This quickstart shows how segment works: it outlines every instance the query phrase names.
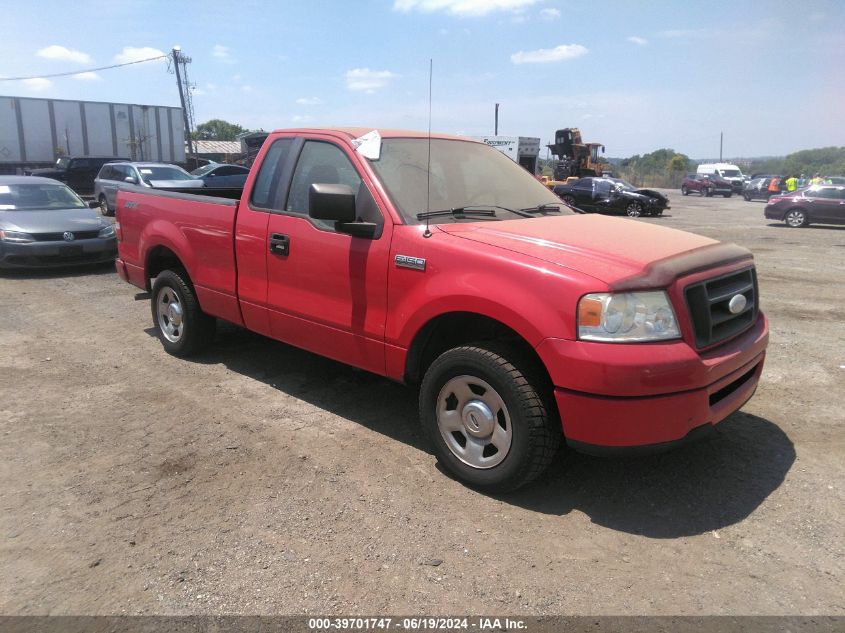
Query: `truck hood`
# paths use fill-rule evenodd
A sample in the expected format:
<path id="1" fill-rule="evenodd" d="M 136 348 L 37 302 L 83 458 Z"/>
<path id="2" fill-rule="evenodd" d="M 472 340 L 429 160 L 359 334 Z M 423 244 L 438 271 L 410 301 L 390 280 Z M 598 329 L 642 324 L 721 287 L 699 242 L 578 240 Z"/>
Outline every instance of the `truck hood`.
<path id="1" fill-rule="evenodd" d="M 88 208 L 72 208 L 67 209 L 0 211 L 0 229 L 30 233 L 59 233 L 67 231 L 90 231 L 102 228 L 105 224 L 99 215 Z"/>
<path id="2" fill-rule="evenodd" d="M 525 255 L 552 264 L 568 268 L 596 278 L 616 290 L 623 290 L 665 287 L 680 275 L 745 259 L 752 260 L 752 254 L 743 248 L 690 233 L 627 219 L 588 214 L 568 216 L 548 216 L 534 219 L 512 220 L 484 223 L 459 223 L 439 225 L 440 229 L 450 235 Z"/>

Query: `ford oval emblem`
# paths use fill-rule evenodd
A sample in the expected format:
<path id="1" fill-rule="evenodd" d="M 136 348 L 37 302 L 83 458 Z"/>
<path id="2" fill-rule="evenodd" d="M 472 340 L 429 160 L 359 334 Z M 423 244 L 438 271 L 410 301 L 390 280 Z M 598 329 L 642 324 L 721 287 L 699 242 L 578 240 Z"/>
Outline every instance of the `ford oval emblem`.
<path id="1" fill-rule="evenodd" d="M 74 240 L 75 238 L 74 234 L 71 232 L 67 231 L 63 233 L 63 238 L 64 240 L 69 242 Z"/>
<path id="2" fill-rule="evenodd" d="M 747 304 L 747 298 L 742 294 L 735 294 L 730 300 L 728 306 L 730 313 L 735 315 L 741 313 L 745 308 Z"/>

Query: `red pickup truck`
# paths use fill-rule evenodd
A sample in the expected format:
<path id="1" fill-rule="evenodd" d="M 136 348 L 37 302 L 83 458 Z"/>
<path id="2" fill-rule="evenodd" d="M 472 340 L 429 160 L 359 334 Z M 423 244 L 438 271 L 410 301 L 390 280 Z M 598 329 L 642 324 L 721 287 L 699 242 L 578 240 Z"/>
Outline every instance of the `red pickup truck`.
<path id="1" fill-rule="evenodd" d="M 126 187 L 117 195 L 118 272 L 123 279 L 151 292 L 152 319 L 165 350 L 180 357 L 195 353 L 213 339 L 216 319 L 222 319 L 276 339 L 404 383 L 418 384 L 421 421 L 442 465 L 466 483 L 488 491 L 514 490 L 545 470 L 562 441 L 583 452 L 663 449 L 699 436 L 742 406 L 752 396 L 761 375 L 768 338 L 768 322 L 760 310 L 753 255 L 737 246 L 634 220 L 576 213 L 517 164 L 484 144 L 457 137 L 391 130 L 300 129 L 273 131 L 265 141 L 239 200 Z"/>

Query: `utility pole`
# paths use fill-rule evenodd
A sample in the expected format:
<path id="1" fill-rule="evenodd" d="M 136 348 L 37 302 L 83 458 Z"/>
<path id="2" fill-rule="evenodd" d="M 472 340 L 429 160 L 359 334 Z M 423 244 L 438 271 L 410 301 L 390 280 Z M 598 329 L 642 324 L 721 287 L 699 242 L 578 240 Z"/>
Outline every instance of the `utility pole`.
<path id="1" fill-rule="evenodd" d="M 194 154 L 193 141 L 192 143 L 189 115 L 186 105 L 186 99 L 185 95 L 188 89 L 187 85 L 183 85 L 182 75 L 180 71 L 180 66 L 192 62 L 191 58 L 182 54 L 180 47 L 174 46 L 172 50 L 172 60 L 175 73 L 177 80 L 177 84 L 183 116 L 185 138 L 188 154 Z"/>
<path id="2" fill-rule="evenodd" d="M 494 135 L 498 136 L 499 108 L 500 104 L 495 102 L 494 128 Z"/>
<path id="3" fill-rule="evenodd" d="M 723 132 L 720 132 L 720 145 L 719 162 L 721 163 L 723 160 Z"/>

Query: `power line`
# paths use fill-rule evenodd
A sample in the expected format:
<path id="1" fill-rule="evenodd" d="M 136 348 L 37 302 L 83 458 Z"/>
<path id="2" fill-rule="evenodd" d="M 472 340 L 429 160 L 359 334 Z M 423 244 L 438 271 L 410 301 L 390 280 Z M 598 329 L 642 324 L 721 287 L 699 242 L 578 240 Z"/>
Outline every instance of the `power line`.
<path id="1" fill-rule="evenodd" d="M 127 66 L 157 60 L 166 58 L 170 55 L 161 55 L 155 57 L 101 67 L 94 68 L 69 72 L 58 73 L 42 75 L 17 77 L 0 77 L 0 81 L 17 81 L 33 79 L 46 79 L 66 76 L 77 75 L 85 73 L 105 70 Z"/>

